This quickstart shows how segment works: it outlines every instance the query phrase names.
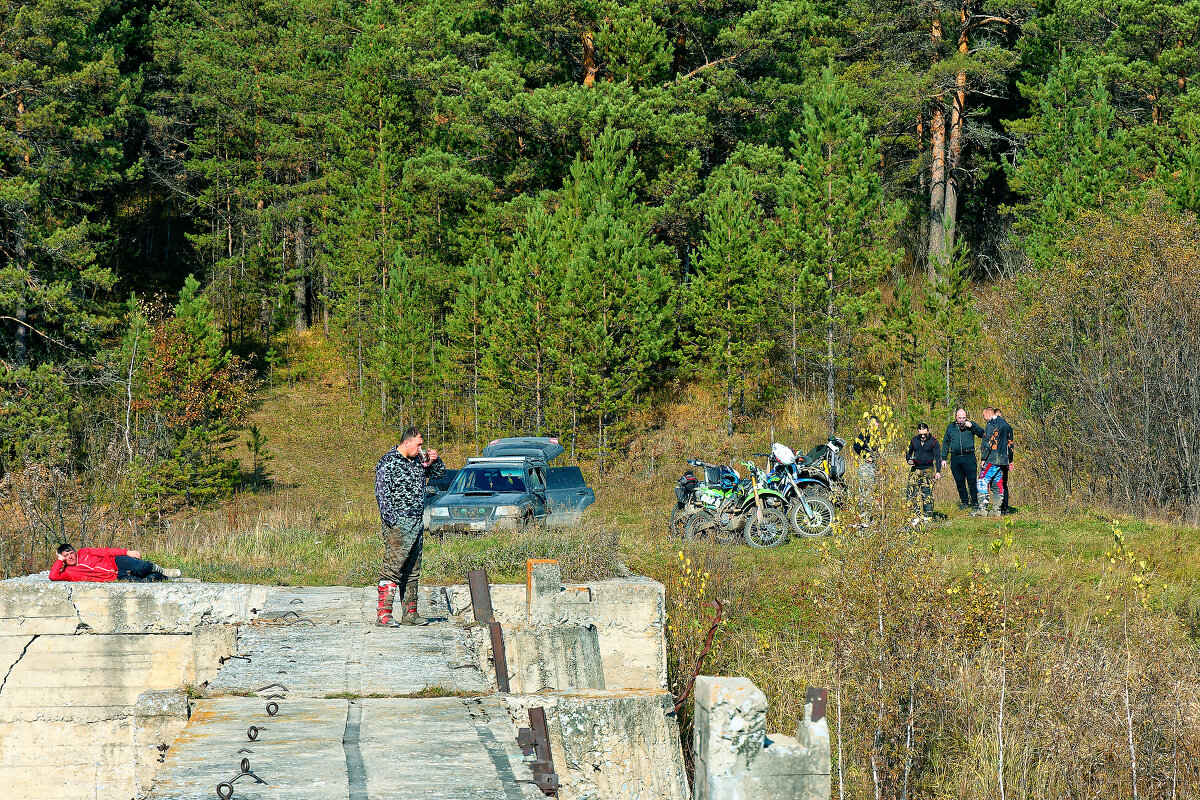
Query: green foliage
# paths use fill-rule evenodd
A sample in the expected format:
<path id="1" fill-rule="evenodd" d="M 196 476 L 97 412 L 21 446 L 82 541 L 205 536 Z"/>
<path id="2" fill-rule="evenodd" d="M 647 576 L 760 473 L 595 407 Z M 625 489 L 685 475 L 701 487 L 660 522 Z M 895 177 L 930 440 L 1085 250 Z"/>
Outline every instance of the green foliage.
<path id="1" fill-rule="evenodd" d="M 702 373 L 716 380 L 723 389 L 727 436 L 734 433 L 734 392 L 761 363 L 770 344 L 765 327 L 769 286 L 768 256 L 763 247 L 763 223 L 749 190 L 749 176 L 742 168 L 734 167 L 718 182 L 711 183 L 706 205 L 710 210 L 697 264 L 698 270 L 686 291 L 688 315 L 695 327 L 695 336 L 685 347 L 685 352 L 697 361 Z"/>
<path id="2" fill-rule="evenodd" d="M 843 369 L 852 388 L 852 353 L 862 348 L 863 324 L 879 308 L 879 283 L 886 271 L 899 260 L 900 254 L 892 249 L 889 240 L 901 214 L 899 206 L 886 207 L 879 175 L 872 167 L 877 158 L 878 142 L 869 136 L 866 121 L 851 109 L 845 89 L 827 69 L 813 102 L 805 106 L 803 127 L 792 134 L 793 158 L 798 166 L 793 178 L 785 184 L 780 203 L 795 208 L 796 219 L 797 255 L 811 285 L 817 286 L 814 313 L 825 342 L 824 364 L 830 432 L 837 430 L 836 376 Z"/>
<path id="3" fill-rule="evenodd" d="M 1030 253 L 1038 257 L 1052 249 L 1061 227 L 1083 212 L 1125 202 L 1121 194 L 1135 185 L 1135 167 L 1140 155 L 1131 149 L 1133 142 L 1126 129 L 1119 125 L 1107 91 L 1102 83 L 1093 83 L 1089 90 L 1080 85 L 1080 69 L 1069 57 L 1064 57 L 1039 90 L 1036 115 L 1010 127 L 1029 138 L 1027 147 L 1009 170 L 1009 179 L 1014 189 L 1030 200 L 1022 205 L 1020 229 L 1028 236 Z"/>
<path id="4" fill-rule="evenodd" d="M 745 406 L 788 392 L 794 402 L 823 387 L 831 430 L 868 376 L 885 372 L 906 403 L 950 404 L 975 392 L 965 345 L 980 333 L 972 289 L 1019 266 L 1022 247 L 1034 283 L 1059 255 L 1058 231 L 1092 210 L 1107 213 L 1153 189 L 1178 213 L 1200 207 L 1197 0 L 1152 0 L 1115 7 L 1093 0 L 936 5 L 860 0 L 835 6 L 798 0 L 689 4 L 602 0 L 426 1 L 216 0 L 146 6 L 90 0 L 0 0 L 0 387 L 7 458 L 108 458 L 147 470 L 186 437 L 171 418 L 200 411 L 214 440 L 189 443 L 186 460 L 213 471 L 241 415 L 196 400 L 253 366 L 293 381 L 311 327 L 337 344 L 360 416 L 433 427 L 480 444 L 497 433 L 555 432 L 609 464 L 653 398 L 690 379 L 720 383 L 727 432 Z M 1038 386 L 1057 392 L 1057 376 L 1040 368 Z M 177 381 L 153 399 L 148 380 Z M 167 493 L 175 495 L 190 472 L 180 469 Z"/>
<path id="5" fill-rule="evenodd" d="M 139 433 L 152 444 L 138 455 L 134 468 L 142 509 L 161 513 L 179 504 L 202 504 L 230 493 L 240 479 L 239 464 L 224 457 L 246 412 L 255 383 L 241 361 L 223 348 L 210 305 L 195 279 L 189 276 L 171 317 L 155 327 L 145 359 L 142 363 L 130 409 L 138 415 Z M 259 477 L 259 459 L 256 454 L 253 476 Z"/>

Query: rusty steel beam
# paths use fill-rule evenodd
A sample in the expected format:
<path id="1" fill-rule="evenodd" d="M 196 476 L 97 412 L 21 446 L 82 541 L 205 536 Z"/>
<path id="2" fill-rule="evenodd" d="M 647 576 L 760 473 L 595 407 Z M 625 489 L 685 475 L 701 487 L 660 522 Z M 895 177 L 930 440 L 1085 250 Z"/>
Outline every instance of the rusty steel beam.
<path id="1" fill-rule="evenodd" d="M 812 707 L 811 720 L 814 724 L 825 717 L 827 701 L 827 689 L 823 688 L 808 687 L 806 691 L 806 703 L 811 703 Z"/>
<path id="2" fill-rule="evenodd" d="M 468 571 L 467 576 L 474 616 L 476 623 L 489 624 L 494 622 L 494 614 L 491 601 L 489 581 L 485 569 Z"/>
<path id="3" fill-rule="evenodd" d="M 502 630 L 500 623 L 492 621 L 489 626 L 498 691 L 505 693 L 510 693 L 509 678 Z"/>
<path id="4" fill-rule="evenodd" d="M 559 779 L 555 772 L 551 754 L 547 722 L 543 706 L 529 709 L 530 728 L 532 736 L 535 759 L 530 765 L 534 778 L 535 784 L 548 796 L 557 796 L 557 791 L 559 787 Z"/>

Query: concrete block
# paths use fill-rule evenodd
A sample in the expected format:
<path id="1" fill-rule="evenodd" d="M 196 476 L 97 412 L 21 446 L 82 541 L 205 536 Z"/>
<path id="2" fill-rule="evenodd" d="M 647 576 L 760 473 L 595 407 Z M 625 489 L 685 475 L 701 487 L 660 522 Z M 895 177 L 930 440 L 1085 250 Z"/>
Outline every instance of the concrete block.
<path id="1" fill-rule="evenodd" d="M 556 599 L 562 588 L 561 571 L 558 560 L 546 559 L 529 559 L 527 563 L 527 580 L 526 585 L 527 617 L 530 622 L 552 621 L 556 616 Z"/>
<path id="2" fill-rule="evenodd" d="M 182 691 L 151 691 L 141 693 L 133 707 L 132 754 L 135 781 L 141 793 L 149 790 L 169 748 L 186 725 L 190 716 L 190 707 L 186 694 Z"/>
<path id="3" fill-rule="evenodd" d="M 552 614 L 538 620 L 539 624 L 596 626 L 606 688 L 666 689 L 667 683 L 665 589 L 662 584 L 644 577 L 634 576 L 580 584 L 564 584 L 554 595 Z M 505 629 L 527 624 L 529 620 L 529 586 L 493 583 L 490 588 L 495 617 Z M 432 606 L 428 595 L 445 591 L 452 617 L 468 625 L 472 620 L 469 591 L 465 585 L 444 587 L 421 587 L 425 603 Z M 444 607 L 445 603 L 440 599 L 437 605 Z"/>
<path id="4" fill-rule="evenodd" d="M 504 629 L 505 647 L 511 690 L 518 693 L 532 693 L 550 690 L 585 689 L 605 689 L 604 678 L 597 631 L 593 626 L 527 626 Z"/>
<path id="5" fill-rule="evenodd" d="M 260 787 L 245 779 L 235 785 L 236 798 L 278 798 L 282 800 L 345 800 L 349 798 L 457 798 L 477 800 L 535 800 L 543 796 L 527 782 L 531 775 L 522 758 L 506 709 L 497 698 L 449 699 L 282 700 L 279 715 L 267 719 L 260 700 L 253 698 L 226 698 L 197 701 L 191 721 L 171 747 L 149 796 L 153 800 L 197 800 L 214 797 L 215 784 L 236 774 L 240 747 L 248 748 L 251 769 L 271 784 Z M 247 742 L 246 731 L 251 723 L 262 729 L 255 743 Z"/>
<path id="6" fill-rule="evenodd" d="M 823 719 L 814 724 L 811 720 L 811 704 L 807 706 L 796 737 L 765 734 L 767 705 L 765 695 L 748 679 L 700 676 L 695 683 L 695 711 L 693 725 L 693 744 L 695 755 L 694 797 L 698 800 L 828 800 L 830 793 L 830 754 L 827 721 Z"/>
<path id="7" fill-rule="evenodd" d="M 251 692 L 264 685 L 276 682 L 289 686 L 291 696 L 303 695 L 317 698 L 339 694 L 402 694 L 416 692 L 431 686 L 464 691 L 485 691 L 489 683 L 475 655 L 478 645 L 465 628 L 446 626 L 383 628 L 373 625 L 253 625 L 242 627 L 238 637 L 238 655 L 250 656 L 250 660 L 230 659 L 209 682 L 209 693 Z"/>
<path id="8" fill-rule="evenodd" d="M 118 582 L 98 583 L 51 582 L 42 575 L 0 581 L 0 635 L 94 633 L 188 633 L 199 625 L 244 623 L 252 620 L 272 592 L 272 587 L 231 584 L 183 583 L 179 582 L 141 583 Z"/>
<path id="9" fill-rule="evenodd" d="M 59 720 L 76 723 L 88 723 L 128 715 L 141 693 L 147 690 L 174 690 L 194 681 L 192 636 L 183 635 L 55 635 L 31 637 L 10 664 L 0 697 L 0 720 L 10 721 Z M 17 637 L 17 642 L 0 645 L 0 653 L 12 653 L 25 637 Z M 1 643 L 14 637 L 0 637 Z"/>
<path id="10" fill-rule="evenodd" d="M 662 690 L 587 690 L 529 695 L 509 695 L 506 699 L 516 727 L 529 727 L 528 708 L 541 707 L 546 711 L 553 764 L 561 782 L 558 796 L 564 800 L 686 800 L 689 795 L 672 695 Z"/>
<path id="11" fill-rule="evenodd" d="M 192 638 L 193 648 L 194 684 L 198 686 L 204 685 L 214 679 L 221 666 L 220 660 L 237 652 L 238 630 L 236 626 L 228 625 L 207 625 L 196 628 Z"/>

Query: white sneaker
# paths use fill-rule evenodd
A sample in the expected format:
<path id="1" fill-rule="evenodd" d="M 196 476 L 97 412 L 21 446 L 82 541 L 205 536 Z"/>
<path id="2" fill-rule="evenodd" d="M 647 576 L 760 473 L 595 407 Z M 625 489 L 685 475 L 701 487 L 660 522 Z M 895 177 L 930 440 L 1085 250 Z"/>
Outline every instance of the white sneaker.
<path id="1" fill-rule="evenodd" d="M 162 573 L 165 578 L 181 578 L 182 574 L 179 569 L 171 568 L 163 568 Z"/>

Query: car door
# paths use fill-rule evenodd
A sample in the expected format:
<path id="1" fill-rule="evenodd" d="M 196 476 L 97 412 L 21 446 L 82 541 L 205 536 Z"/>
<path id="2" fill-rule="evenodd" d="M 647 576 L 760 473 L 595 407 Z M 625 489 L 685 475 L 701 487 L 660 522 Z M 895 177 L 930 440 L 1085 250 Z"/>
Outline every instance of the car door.
<path id="1" fill-rule="evenodd" d="M 535 516 L 539 519 L 546 519 L 548 511 L 548 502 L 546 491 L 544 474 L 541 467 L 530 467 L 527 472 L 526 484 L 533 502 Z"/>
<path id="2" fill-rule="evenodd" d="M 566 467 L 551 467 L 546 470 L 547 498 L 549 507 L 548 522 L 559 525 L 572 524 L 578 521 L 584 509 L 596 501 L 594 491 L 586 485 L 579 466 L 568 466 Z"/>

